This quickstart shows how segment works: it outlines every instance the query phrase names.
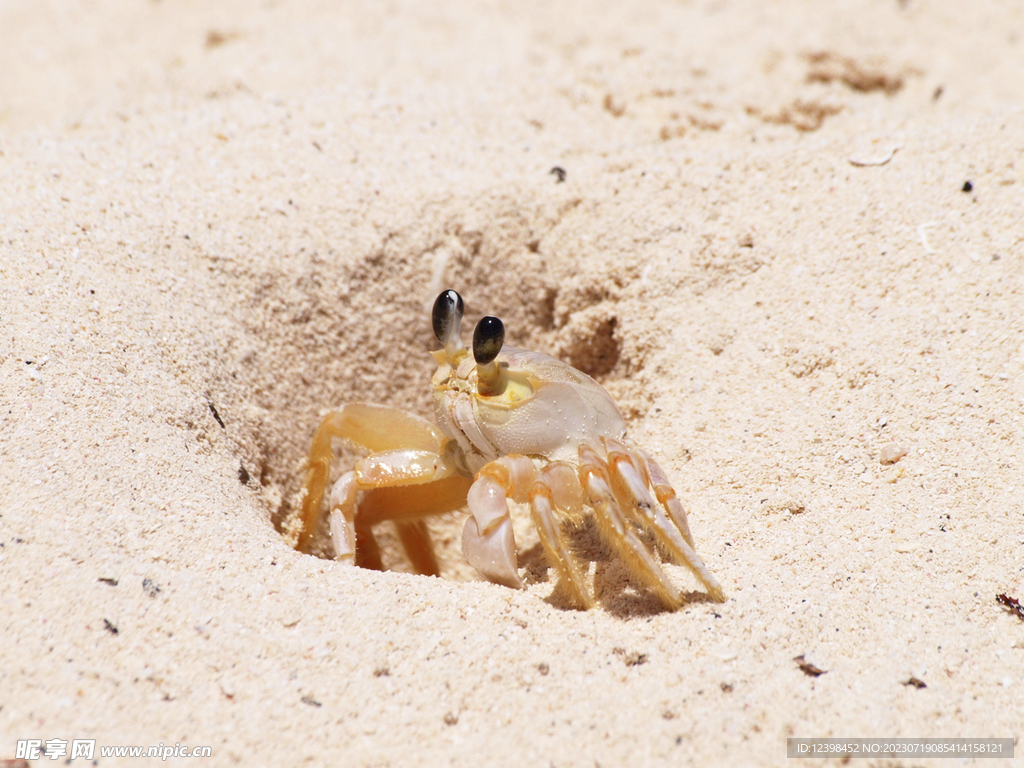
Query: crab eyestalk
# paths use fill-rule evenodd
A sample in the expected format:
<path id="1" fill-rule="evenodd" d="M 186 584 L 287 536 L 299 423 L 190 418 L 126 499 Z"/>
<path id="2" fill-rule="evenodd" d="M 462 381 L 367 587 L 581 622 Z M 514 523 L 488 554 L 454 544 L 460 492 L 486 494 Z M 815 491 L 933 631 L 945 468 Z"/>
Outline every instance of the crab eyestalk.
<path id="1" fill-rule="evenodd" d="M 465 350 L 461 341 L 460 332 L 461 319 L 464 313 L 464 303 L 462 298 L 456 291 L 449 289 L 439 294 L 434 303 L 432 311 L 432 324 L 434 335 L 444 348 L 444 353 L 448 363 L 454 366 L 465 356 Z"/>
<path id="2" fill-rule="evenodd" d="M 473 354 L 477 367 L 478 388 L 481 394 L 497 394 L 503 390 L 503 371 L 496 359 L 501 350 L 504 340 L 504 327 L 502 321 L 496 317 L 486 316 L 479 321 L 474 331 L 473 342 Z"/>

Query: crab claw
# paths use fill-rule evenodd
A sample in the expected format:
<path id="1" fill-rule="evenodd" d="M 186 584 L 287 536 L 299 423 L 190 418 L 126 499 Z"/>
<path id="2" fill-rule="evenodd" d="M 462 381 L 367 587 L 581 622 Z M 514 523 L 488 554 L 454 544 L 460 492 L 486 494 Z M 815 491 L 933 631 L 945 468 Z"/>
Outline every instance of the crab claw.
<path id="1" fill-rule="evenodd" d="M 472 513 L 463 528 L 462 549 L 467 561 L 483 576 L 493 583 L 515 588 L 522 588 L 523 584 L 517 569 L 517 552 L 505 492 L 501 485 L 492 478 L 484 476 L 479 478 L 472 486 L 468 495 L 469 508 Z"/>

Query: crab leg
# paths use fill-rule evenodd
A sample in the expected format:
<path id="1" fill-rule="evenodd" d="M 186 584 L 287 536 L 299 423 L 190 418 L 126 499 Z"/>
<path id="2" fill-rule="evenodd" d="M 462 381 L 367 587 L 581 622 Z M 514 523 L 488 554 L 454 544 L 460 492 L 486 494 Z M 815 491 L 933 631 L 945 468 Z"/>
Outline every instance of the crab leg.
<path id="1" fill-rule="evenodd" d="M 557 462 L 548 465 L 542 472 L 539 481 L 533 484 L 530 493 L 531 516 L 538 532 L 540 541 L 549 561 L 559 574 L 560 582 L 568 592 L 572 601 L 581 609 L 588 609 L 594 605 L 594 600 L 576 561 L 570 550 L 556 511 L 579 516 L 582 505 L 582 491 L 575 473 L 569 465 Z"/>
<path id="2" fill-rule="evenodd" d="M 695 545 L 689 528 L 687 515 L 664 471 L 649 454 L 641 449 L 635 449 L 646 464 L 650 479 L 651 485 L 659 502 L 664 506 L 670 518 L 679 530 L 691 548 L 695 549 Z"/>
<path id="3" fill-rule="evenodd" d="M 372 570 L 383 571 L 384 567 L 378 543 L 373 533 L 372 525 L 361 517 L 356 517 L 351 535 L 359 543 L 355 555 L 354 563 L 363 568 Z M 332 530 L 334 520 L 332 515 Z"/>
<path id="4" fill-rule="evenodd" d="M 412 450 L 442 456 L 447 439 L 436 426 L 424 419 L 401 410 L 384 406 L 360 403 L 353 403 L 326 415 L 317 430 L 308 455 L 301 516 L 297 533 L 296 549 L 307 553 L 319 522 L 323 497 L 329 480 L 334 438 L 346 439 L 373 452 Z M 406 478 L 411 482 L 418 482 L 414 479 Z"/>
<path id="5" fill-rule="evenodd" d="M 671 554 L 674 560 L 688 568 L 716 601 L 724 600 L 722 588 L 677 526 L 671 523 L 649 492 L 647 476 L 641 463 L 618 441 L 606 439 L 605 443 L 608 450 L 607 460 L 611 488 L 621 508 L 632 510 L 641 523 L 652 532 L 660 545 Z M 682 508 L 669 487 L 673 500 L 682 512 Z"/>
<path id="6" fill-rule="evenodd" d="M 330 527 L 337 561 L 381 571 L 383 566 L 372 530 L 372 525 L 384 520 L 394 520 L 402 544 L 417 572 L 426 575 L 439 575 L 439 570 L 427 528 L 420 517 L 452 511 L 464 505 L 469 479 L 455 476 L 414 488 L 407 487 L 361 489 L 356 470 L 343 474 L 333 487 L 330 500 Z"/>
<path id="7" fill-rule="evenodd" d="M 440 576 L 440 569 L 433 548 L 428 527 L 421 518 L 413 521 L 396 523 L 397 532 L 408 557 L 417 573 L 423 575 Z"/>
<path id="8" fill-rule="evenodd" d="M 377 455 L 358 462 L 355 470 L 345 473 L 333 486 L 330 501 L 330 525 L 336 560 L 380 571 L 383 567 L 372 531 L 372 525 L 387 520 L 395 521 L 400 540 L 418 573 L 437 576 L 439 571 L 427 528 L 421 518 L 457 510 L 464 506 L 471 479 L 454 474 L 421 484 L 388 486 L 366 469 L 376 470 L 389 464 L 382 460 L 400 451 Z M 409 479 L 389 467 L 385 475 L 387 479 Z"/>
<path id="9" fill-rule="evenodd" d="M 330 500 L 330 526 L 335 552 L 335 558 L 340 561 L 351 564 L 355 562 L 357 536 L 355 525 L 355 516 L 359 493 L 355 471 L 349 471 L 342 475 L 332 488 Z"/>
<path id="10" fill-rule="evenodd" d="M 582 486 L 586 490 L 603 538 L 617 550 L 632 575 L 650 588 L 672 609 L 680 604 L 680 595 L 650 551 L 642 543 L 623 514 L 610 486 L 607 466 L 597 453 L 586 444 L 580 447 L 581 464 L 579 472 Z"/>

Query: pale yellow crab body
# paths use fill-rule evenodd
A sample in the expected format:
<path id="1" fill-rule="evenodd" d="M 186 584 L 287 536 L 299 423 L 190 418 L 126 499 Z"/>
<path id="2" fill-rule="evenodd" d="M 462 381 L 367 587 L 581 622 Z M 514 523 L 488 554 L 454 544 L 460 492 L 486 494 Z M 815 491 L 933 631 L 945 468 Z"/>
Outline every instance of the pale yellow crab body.
<path id="1" fill-rule="evenodd" d="M 684 510 L 661 467 L 629 439 L 624 419 L 609 393 L 591 377 L 558 360 L 539 353 L 503 346 L 504 328 L 498 318 L 484 317 L 477 326 L 471 354 L 458 339 L 463 301 L 454 291 L 445 291 L 434 304 L 434 332 L 444 348 L 433 353 L 438 366 L 432 380 L 437 425 L 398 409 L 355 402 L 325 416 L 310 448 L 296 548 L 309 552 L 316 533 L 333 457 L 332 438 L 344 438 L 366 449 L 369 454 L 336 481 L 330 495 L 330 526 L 336 559 L 378 569 L 383 567 L 371 528 L 380 521 L 393 520 L 408 556 L 420 573 L 439 573 L 425 518 L 467 507 L 470 513 L 463 528 L 462 549 L 467 561 L 490 582 L 516 588 L 522 587 L 509 500 L 527 506 L 542 546 L 569 603 L 584 609 L 595 604 L 588 575 L 570 544 L 570 532 L 590 510 L 603 539 L 622 560 L 637 584 L 656 594 L 671 609 L 681 604 L 682 596 L 659 562 L 659 552 L 690 570 L 714 600 L 724 599 L 720 585 L 696 552 Z"/>
<path id="2" fill-rule="evenodd" d="M 457 442 L 469 471 L 475 474 L 487 463 L 503 456 L 518 454 L 549 461 L 562 461 L 578 465 L 579 447 L 584 444 L 599 445 L 602 437 L 622 440 L 626 434 L 626 426 L 617 406 L 605 389 L 589 376 L 558 360 L 536 352 L 505 347 L 495 362 L 507 371 L 506 385 L 501 392 L 489 395 L 480 394 L 477 379 L 477 366 L 469 355 L 453 368 L 442 357 L 433 379 L 435 413 L 439 426 L 445 434 Z"/>

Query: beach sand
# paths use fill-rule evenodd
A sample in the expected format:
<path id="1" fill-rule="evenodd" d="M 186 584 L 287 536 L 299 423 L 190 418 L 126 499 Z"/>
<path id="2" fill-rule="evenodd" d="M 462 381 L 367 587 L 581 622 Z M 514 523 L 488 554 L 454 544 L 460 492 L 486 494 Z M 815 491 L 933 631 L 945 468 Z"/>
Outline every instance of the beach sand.
<path id="1" fill-rule="evenodd" d="M 738 0 L 564 3 L 6 1 L 0 10 L 0 758 L 15 758 L 18 740 L 96 740 L 96 765 L 156 765 L 155 760 L 100 756 L 102 746 L 210 746 L 208 759 L 169 758 L 169 765 L 520 766 L 787 765 L 787 737 L 1008 737 L 1024 737 L 1024 622 L 995 599 L 1024 597 L 1024 11 L 1018 2 Z M 516 525 L 534 561 L 521 592 L 479 581 L 461 560 L 461 514 L 436 525 L 445 579 L 359 569 L 294 551 L 287 540 L 310 439 L 322 413 L 351 400 L 383 403 L 430 415 L 430 301 L 447 286 L 466 297 L 468 327 L 486 313 L 503 318 L 510 343 L 555 355 L 594 375 L 619 402 L 634 440 L 661 461 L 688 510 L 697 548 L 728 594 L 725 603 L 708 602 L 684 568 L 665 566 L 689 597 L 674 613 L 626 583 L 621 563 L 599 562 L 602 605 L 584 613 L 560 603 L 524 520 Z M 916 756 L 856 765 L 952 765 Z"/>

